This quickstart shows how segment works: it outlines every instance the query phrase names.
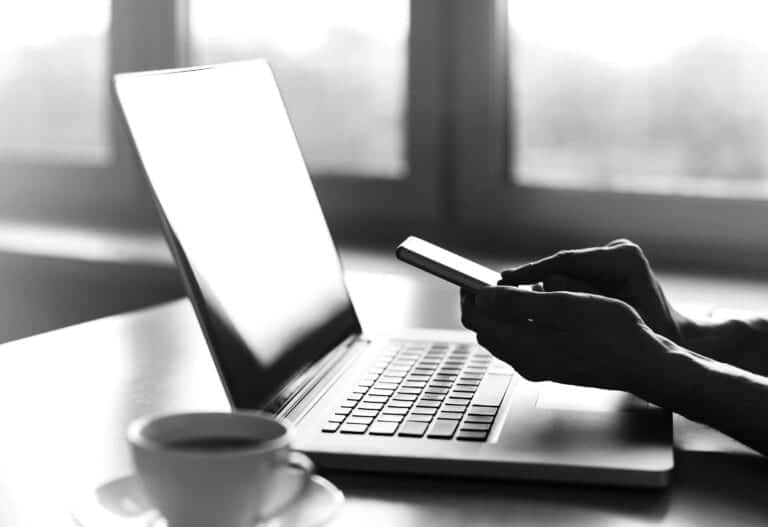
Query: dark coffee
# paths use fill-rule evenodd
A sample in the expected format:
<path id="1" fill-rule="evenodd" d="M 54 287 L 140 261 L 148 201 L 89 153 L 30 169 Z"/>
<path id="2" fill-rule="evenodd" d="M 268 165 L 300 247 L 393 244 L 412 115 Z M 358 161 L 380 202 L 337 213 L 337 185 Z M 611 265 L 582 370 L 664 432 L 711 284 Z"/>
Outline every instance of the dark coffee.
<path id="1" fill-rule="evenodd" d="M 255 448 L 263 444 L 265 441 L 259 438 L 239 437 L 225 437 L 221 436 L 217 437 L 209 437 L 186 438 L 165 442 L 168 448 L 187 450 L 216 451 L 237 450 Z"/>

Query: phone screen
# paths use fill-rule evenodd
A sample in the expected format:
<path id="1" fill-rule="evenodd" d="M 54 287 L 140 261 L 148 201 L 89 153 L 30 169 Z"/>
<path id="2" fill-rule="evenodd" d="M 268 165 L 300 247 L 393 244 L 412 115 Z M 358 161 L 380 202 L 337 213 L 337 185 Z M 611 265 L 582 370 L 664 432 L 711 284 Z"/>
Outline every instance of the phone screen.
<path id="1" fill-rule="evenodd" d="M 446 280 L 462 287 L 473 289 L 496 285 L 501 278 L 499 273 L 489 268 L 414 236 L 410 236 L 396 249 L 396 254 L 399 259 Z"/>

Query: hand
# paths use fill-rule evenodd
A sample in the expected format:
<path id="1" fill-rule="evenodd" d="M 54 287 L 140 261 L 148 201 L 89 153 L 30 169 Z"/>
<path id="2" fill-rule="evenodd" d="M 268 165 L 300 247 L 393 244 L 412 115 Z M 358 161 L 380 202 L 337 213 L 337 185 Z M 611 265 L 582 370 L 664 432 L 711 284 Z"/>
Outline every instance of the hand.
<path id="1" fill-rule="evenodd" d="M 602 247 L 558 252 L 551 256 L 502 273 L 500 285 L 543 284 L 537 290 L 552 291 L 567 291 L 597 294 L 623 301 L 632 306 L 652 330 L 682 345 L 683 329 L 690 321 L 675 311 L 669 304 L 645 256 L 639 246 L 627 240 L 614 241 Z"/>
<path id="2" fill-rule="evenodd" d="M 514 367 L 520 374 L 532 381 L 550 380 L 570 384 L 631 391 L 640 382 L 646 382 L 656 358 L 665 348 L 664 339 L 648 328 L 635 309 L 622 301 L 593 294 L 561 292 L 537 292 L 502 286 L 482 289 L 475 295 L 462 291 L 462 323 L 469 329 L 476 332 L 479 344 Z"/>

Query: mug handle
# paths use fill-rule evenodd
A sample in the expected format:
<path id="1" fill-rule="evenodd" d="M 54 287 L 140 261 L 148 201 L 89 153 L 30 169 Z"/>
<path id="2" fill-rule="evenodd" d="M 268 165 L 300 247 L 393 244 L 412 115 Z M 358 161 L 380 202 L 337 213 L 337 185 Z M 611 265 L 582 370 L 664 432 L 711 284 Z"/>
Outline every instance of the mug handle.
<path id="1" fill-rule="evenodd" d="M 311 459 L 303 453 L 296 451 L 291 451 L 288 455 L 287 459 L 282 462 L 283 468 L 288 468 L 295 469 L 303 473 L 303 483 L 297 492 L 291 496 L 283 503 L 277 506 L 275 510 L 269 512 L 253 520 L 254 525 L 258 525 L 284 513 L 307 493 L 310 487 L 311 479 L 316 471 L 315 465 Z"/>

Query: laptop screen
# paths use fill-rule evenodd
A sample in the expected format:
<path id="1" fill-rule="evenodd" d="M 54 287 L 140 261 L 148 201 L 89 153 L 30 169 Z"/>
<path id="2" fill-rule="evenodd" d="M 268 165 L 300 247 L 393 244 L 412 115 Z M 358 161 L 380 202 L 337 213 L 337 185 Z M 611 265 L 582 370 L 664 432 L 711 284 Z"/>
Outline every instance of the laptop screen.
<path id="1" fill-rule="evenodd" d="M 171 245 L 230 399 L 235 408 L 259 408 L 285 384 L 350 335 L 360 329 L 344 283 L 335 248 L 270 69 L 264 61 L 249 61 L 202 68 L 121 75 L 116 77 L 116 89 L 138 153 L 151 186 Z"/>

